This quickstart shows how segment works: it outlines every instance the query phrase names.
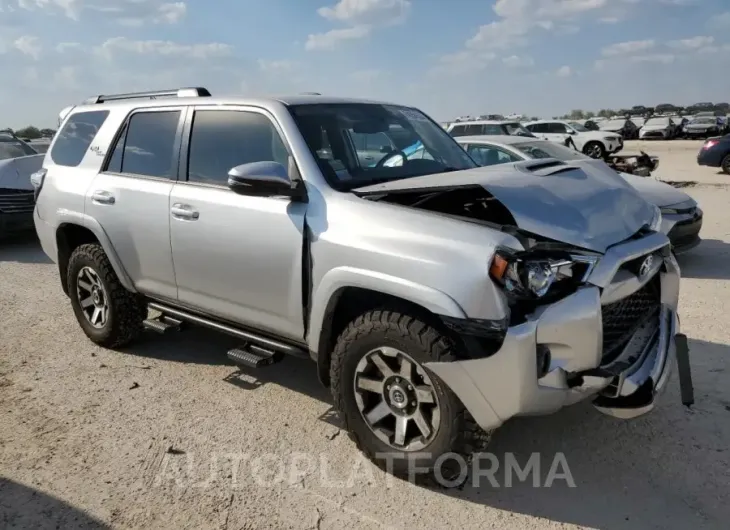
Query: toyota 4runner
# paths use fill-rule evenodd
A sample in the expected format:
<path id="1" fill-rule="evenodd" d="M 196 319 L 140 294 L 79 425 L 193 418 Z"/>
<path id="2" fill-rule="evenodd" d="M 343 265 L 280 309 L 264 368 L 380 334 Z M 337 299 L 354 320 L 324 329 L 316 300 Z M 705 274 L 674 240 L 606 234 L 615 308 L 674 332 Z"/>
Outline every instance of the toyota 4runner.
<path id="1" fill-rule="evenodd" d="M 334 404 L 357 446 L 382 467 L 389 458 L 395 473 L 404 473 L 415 454 L 431 467 L 447 452 L 469 453 L 489 439 L 487 434 L 514 416 L 548 414 L 587 398 L 603 413 L 628 419 L 649 412 L 667 381 L 680 340 L 677 313 L 680 273 L 666 236 L 658 231 L 662 216 L 619 176 L 550 159 L 480 168 L 437 123 L 417 109 L 398 105 L 309 95 L 266 99 L 213 98 L 206 89 L 194 89 L 101 96 L 65 110 L 42 169 L 31 177 L 37 196 L 34 220 L 44 252 L 58 264 L 61 285 L 85 334 L 98 345 L 117 348 L 137 338 L 145 328 L 162 333 L 197 324 L 239 337 L 241 346 L 227 353 L 234 362 L 254 368 L 290 355 L 315 359 L 321 381 L 331 388 Z"/>

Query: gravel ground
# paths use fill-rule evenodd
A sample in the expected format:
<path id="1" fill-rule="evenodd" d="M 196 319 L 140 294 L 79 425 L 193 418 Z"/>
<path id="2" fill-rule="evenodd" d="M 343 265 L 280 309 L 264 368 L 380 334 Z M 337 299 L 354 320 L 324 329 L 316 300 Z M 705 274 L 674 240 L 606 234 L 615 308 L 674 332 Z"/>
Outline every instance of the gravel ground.
<path id="1" fill-rule="evenodd" d="M 647 144 L 647 151 L 662 157 L 661 178 L 705 182 L 687 189 L 705 209 L 704 244 L 680 259 L 684 277 L 680 305 L 683 331 L 689 335 L 697 404 L 690 410 L 681 405 L 675 377 L 655 413 L 631 422 L 620 422 L 601 415 L 582 403 L 550 417 L 511 421 L 495 434 L 490 450 L 503 463 L 509 452 L 523 465 L 534 451 L 541 453 L 540 485 L 544 486 L 554 454 L 563 452 L 576 488 L 557 478 L 549 488 L 517 481 L 507 488 L 502 471 L 496 474 L 500 488 L 486 482 L 458 490 L 427 489 L 393 479 L 364 462 L 332 416 L 329 395 L 318 383 L 313 363 L 293 359 L 256 371 L 239 371 L 224 355 L 232 340 L 198 329 L 167 337 L 152 335 L 122 353 L 94 347 L 83 335 L 60 288 L 56 268 L 45 257 L 35 241 L 10 241 L 0 247 L 0 528 L 321 528 L 549 528 L 648 529 L 727 528 L 730 511 L 730 346 L 725 316 L 730 288 L 730 189 L 713 185 L 725 180 L 716 173 L 681 160 L 695 155 L 699 142 L 677 142 Z"/>

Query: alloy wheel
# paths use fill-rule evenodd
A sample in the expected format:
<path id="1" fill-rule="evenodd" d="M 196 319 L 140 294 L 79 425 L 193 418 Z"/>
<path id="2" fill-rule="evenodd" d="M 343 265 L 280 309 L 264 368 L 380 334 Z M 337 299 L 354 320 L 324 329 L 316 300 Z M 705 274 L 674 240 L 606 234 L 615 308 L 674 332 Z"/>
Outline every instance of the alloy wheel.
<path id="1" fill-rule="evenodd" d="M 441 413 L 437 395 L 431 380 L 423 367 L 407 354 L 395 348 L 389 347 L 380 347 L 367 353 L 357 365 L 354 380 L 355 399 L 359 410 L 365 422 L 374 434 L 383 442 L 396 449 L 404 451 L 418 451 L 427 446 L 438 433 Z"/>
<path id="2" fill-rule="evenodd" d="M 79 304 L 86 319 L 93 327 L 99 329 L 105 326 L 108 320 L 109 310 L 108 296 L 99 276 L 91 267 L 85 266 L 79 272 L 77 276 L 77 286 L 76 290 Z"/>

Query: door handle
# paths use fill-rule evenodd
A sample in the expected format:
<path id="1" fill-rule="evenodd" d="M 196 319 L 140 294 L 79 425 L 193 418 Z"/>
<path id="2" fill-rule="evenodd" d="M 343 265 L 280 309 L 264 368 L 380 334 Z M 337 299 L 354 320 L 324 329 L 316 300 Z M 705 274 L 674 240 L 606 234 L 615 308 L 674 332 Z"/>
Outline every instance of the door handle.
<path id="1" fill-rule="evenodd" d="M 115 198 L 110 192 L 103 190 L 95 190 L 92 195 L 92 200 L 97 203 L 102 204 L 106 204 L 111 205 L 115 203 Z"/>
<path id="2" fill-rule="evenodd" d="M 188 220 L 197 220 L 199 217 L 199 212 L 193 209 L 191 206 L 178 203 L 174 203 L 171 209 L 172 216 L 176 218 Z"/>

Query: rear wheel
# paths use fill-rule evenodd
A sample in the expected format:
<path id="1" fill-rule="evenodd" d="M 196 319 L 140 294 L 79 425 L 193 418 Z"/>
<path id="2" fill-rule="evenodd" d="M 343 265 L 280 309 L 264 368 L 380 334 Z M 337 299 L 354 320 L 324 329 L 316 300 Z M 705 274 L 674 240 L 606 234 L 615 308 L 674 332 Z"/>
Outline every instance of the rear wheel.
<path id="1" fill-rule="evenodd" d="M 722 166 L 721 164 L 722 169 L 726 174 L 730 175 L 730 154 L 726 155 L 722 162 Z"/>
<path id="2" fill-rule="evenodd" d="M 103 249 L 100 244 L 84 244 L 74 250 L 69 261 L 67 276 L 68 291 L 76 317 L 85 334 L 95 343 L 107 347 L 120 347 L 137 338 L 143 329 L 142 324 L 147 314 L 146 304 L 140 296 L 128 291 L 122 286 Z"/>
<path id="3" fill-rule="evenodd" d="M 472 453 L 486 446 L 490 437 L 476 426 L 455 394 L 434 374 L 423 366 L 430 361 L 448 362 L 456 359 L 454 344 L 435 329 L 407 312 L 378 310 L 364 314 L 351 323 L 340 336 L 333 353 L 330 371 L 334 403 L 355 443 L 376 465 L 395 475 L 411 479 L 436 478 L 440 484 L 452 486 L 466 479 L 468 471 L 465 467 Z M 416 469 L 427 469 L 430 473 L 420 476 L 407 476 Z"/>
<path id="4" fill-rule="evenodd" d="M 595 159 L 602 159 L 605 154 L 605 148 L 600 142 L 592 141 L 586 144 L 583 149 L 583 153 L 588 156 Z"/>

